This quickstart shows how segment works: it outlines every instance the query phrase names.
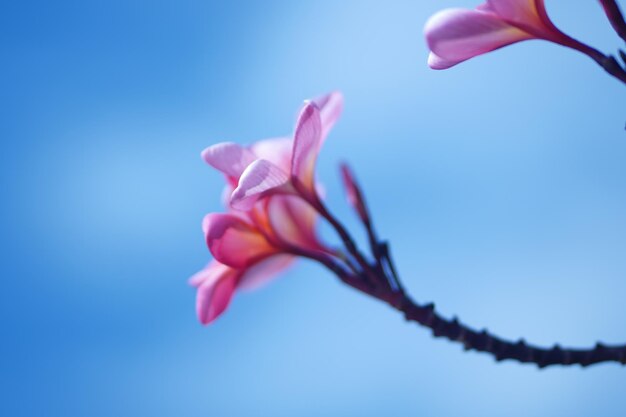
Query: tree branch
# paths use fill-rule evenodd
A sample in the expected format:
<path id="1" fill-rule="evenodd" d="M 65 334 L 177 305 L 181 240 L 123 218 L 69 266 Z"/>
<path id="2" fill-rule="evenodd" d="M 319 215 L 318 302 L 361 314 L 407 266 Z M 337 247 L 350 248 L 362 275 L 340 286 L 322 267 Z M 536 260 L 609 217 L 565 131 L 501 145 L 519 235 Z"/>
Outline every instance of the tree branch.
<path id="1" fill-rule="evenodd" d="M 465 350 L 474 350 L 490 354 L 498 361 L 509 359 L 524 363 L 532 363 L 541 368 L 554 365 L 580 365 L 584 367 L 601 362 L 616 362 L 626 365 L 626 345 L 609 346 L 598 342 L 593 348 L 585 349 L 562 348 L 558 343 L 551 348 L 543 348 L 528 344 L 522 339 L 516 342 L 504 339 L 490 333 L 486 330 L 478 331 L 462 323 L 455 317 L 449 321 L 436 312 L 434 304 L 421 305 L 413 301 L 407 294 L 400 280 L 390 254 L 388 243 L 377 241 L 370 215 L 361 215 L 361 221 L 367 232 L 374 262 L 370 264 L 359 251 L 347 230 L 320 204 L 322 214 L 339 233 L 350 252 L 358 254 L 361 270 L 354 275 L 336 267 L 329 259 L 322 263 L 337 275 L 343 283 L 386 303 L 402 313 L 407 321 L 412 321 L 430 329 L 435 337 L 440 337 L 462 344 Z M 368 212 L 367 207 L 358 187 L 354 182 L 354 187 L 358 192 L 363 214 Z"/>
<path id="2" fill-rule="evenodd" d="M 532 363 L 541 368 L 553 365 L 572 365 L 577 364 L 584 367 L 603 362 L 618 362 L 626 365 L 626 345 L 610 346 L 599 343 L 589 349 L 565 349 L 556 344 L 551 348 L 542 348 L 527 344 L 524 339 L 514 342 L 497 337 L 486 330 L 477 331 L 460 322 L 455 318 L 448 320 L 439 315 L 435 310 L 433 304 L 419 305 L 403 294 L 398 300 L 394 300 L 393 307 L 404 313 L 406 320 L 416 322 L 421 325 L 430 328 L 435 337 L 442 337 L 454 342 L 462 344 L 465 350 L 474 350 L 490 354 L 498 361 L 509 359 L 524 363 Z"/>
<path id="3" fill-rule="evenodd" d="M 612 26 L 618 35 L 626 42 L 626 23 L 622 13 L 619 6 L 615 0 L 599 0 Z"/>

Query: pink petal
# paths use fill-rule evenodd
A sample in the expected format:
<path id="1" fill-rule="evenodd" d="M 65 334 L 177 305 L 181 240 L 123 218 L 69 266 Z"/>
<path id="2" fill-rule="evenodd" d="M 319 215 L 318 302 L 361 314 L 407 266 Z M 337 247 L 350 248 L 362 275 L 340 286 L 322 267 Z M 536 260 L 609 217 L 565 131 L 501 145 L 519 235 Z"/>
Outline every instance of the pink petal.
<path id="1" fill-rule="evenodd" d="M 230 303 L 233 295 L 241 272 L 218 263 L 213 263 L 209 268 L 209 273 L 204 281 L 198 286 L 196 297 L 196 309 L 197 315 L 201 323 L 205 325 L 213 321 L 224 312 Z"/>
<path id="2" fill-rule="evenodd" d="M 263 235 L 254 227 L 239 217 L 231 214 L 212 213 L 208 215 L 206 240 L 210 251 L 217 261 L 231 267 L 243 269 L 256 262 L 276 252 L 276 249 L 270 245 Z"/>
<path id="3" fill-rule="evenodd" d="M 324 141 L 328 133 L 339 118 L 343 110 L 343 96 L 338 90 L 314 99 L 313 102 L 316 104 L 320 111 L 320 116 L 322 128 L 321 141 Z"/>
<path id="4" fill-rule="evenodd" d="M 492 13 L 482 11 L 458 9 L 447 9 L 436 14 L 429 19 L 425 27 L 425 34 L 428 45 L 434 55 L 429 61 L 435 69 L 446 68 L 468 59 L 516 42 L 533 38 L 530 34 L 510 25 Z"/>
<path id="5" fill-rule="evenodd" d="M 212 214 L 209 214 L 205 215 L 202 221 L 202 229 L 204 236 L 205 234 L 205 237 L 208 232 L 211 215 Z"/>
<path id="6" fill-rule="evenodd" d="M 271 162 L 275 165 L 281 168 L 284 172 L 289 172 L 290 168 L 293 143 L 292 138 L 284 138 L 275 138 L 262 140 L 255 143 L 250 148 L 256 157 L 256 159 L 264 159 Z"/>
<path id="7" fill-rule="evenodd" d="M 321 245 L 316 237 L 315 230 L 315 226 L 318 215 L 316 211 L 307 203 L 298 196 L 279 195 L 270 197 L 268 202 L 267 211 L 269 222 L 278 239 L 290 245 L 312 250 L 323 250 Z"/>
<path id="8" fill-rule="evenodd" d="M 211 276 L 212 270 L 212 264 L 216 262 L 213 261 L 196 273 L 189 278 L 188 282 L 190 286 L 196 287 L 200 286 L 206 279 Z"/>
<path id="9" fill-rule="evenodd" d="M 459 63 L 459 61 L 452 61 L 446 60 L 438 56 L 432 52 L 430 52 L 427 63 L 431 69 L 440 70 L 447 69 Z"/>
<path id="10" fill-rule="evenodd" d="M 544 0 L 486 0 L 488 2 L 478 7 L 482 10 L 494 13 L 503 19 L 538 38 L 545 39 L 560 43 L 568 39 L 552 22 L 549 18 L 545 7 Z"/>
<path id="11" fill-rule="evenodd" d="M 289 177 L 281 168 L 266 160 L 260 159 L 250 164 L 240 177 L 238 186 L 233 192 L 231 198 L 231 206 L 236 209 L 241 210 L 250 210 L 257 200 L 271 192 L 288 192 L 289 188 Z"/>
<path id="12" fill-rule="evenodd" d="M 538 1 L 534 0 L 487 0 L 487 2 L 476 9 L 480 10 L 491 11 L 503 18 L 515 22 L 531 22 L 537 19 L 538 15 L 537 10 L 537 3 L 540 3 L 543 8 L 543 0 Z"/>
<path id="13" fill-rule="evenodd" d="M 279 254 L 270 257 L 252 266 L 245 271 L 241 277 L 238 284 L 238 289 L 253 290 L 258 288 L 266 284 L 278 274 L 290 266 L 296 258 L 294 256 L 283 254 Z"/>
<path id="14" fill-rule="evenodd" d="M 232 178 L 237 179 L 242 173 L 248 165 L 256 159 L 253 153 L 248 149 L 234 143 L 228 142 L 214 144 L 202 151 L 202 157 L 208 164 Z"/>
<path id="15" fill-rule="evenodd" d="M 315 193 L 314 180 L 314 172 L 315 164 L 320 147 L 322 131 L 320 111 L 314 103 L 308 101 L 303 108 L 298 119 L 294 135 L 293 153 L 291 171 L 291 176 L 297 180 L 311 193 Z"/>

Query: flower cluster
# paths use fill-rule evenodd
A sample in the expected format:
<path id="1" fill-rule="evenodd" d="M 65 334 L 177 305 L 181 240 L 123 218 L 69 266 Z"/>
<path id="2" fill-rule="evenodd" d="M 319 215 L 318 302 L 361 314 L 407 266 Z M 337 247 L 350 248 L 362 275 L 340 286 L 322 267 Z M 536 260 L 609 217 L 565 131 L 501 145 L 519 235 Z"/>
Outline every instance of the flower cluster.
<path id="1" fill-rule="evenodd" d="M 348 200 L 366 230 L 370 252 L 366 257 L 345 228 L 326 208 L 320 197 L 315 179 L 315 166 L 320 148 L 342 111 L 343 99 L 340 93 L 334 92 L 305 103 L 300 112 L 292 137 L 262 140 L 246 147 L 229 142 L 214 145 L 202 151 L 202 157 L 208 164 L 224 174 L 226 182 L 224 197 L 227 212 L 206 214 L 202 224 L 207 246 L 215 259 L 190 279 L 190 283 L 197 288 L 196 309 L 201 324 L 211 323 L 225 311 L 237 290 L 258 287 L 286 268 L 299 256 L 319 262 L 330 270 L 345 284 L 389 305 L 403 314 L 406 320 L 415 322 L 432 330 L 433 335 L 463 344 L 464 349 L 490 353 L 497 361 L 510 359 L 539 366 L 578 364 L 584 366 L 610 361 L 626 364 L 626 345 L 610 346 L 598 343 L 591 349 L 563 349 L 558 344 L 549 349 L 530 345 L 523 340 L 511 341 L 494 335 L 485 330 L 477 331 L 454 318 L 448 319 L 437 313 L 433 303 L 421 305 L 412 300 L 405 291 L 391 258 L 388 243 L 377 238 L 362 191 L 348 167 L 342 164 L 341 173 Z M 578 50 L 590 56 L 608 72 L 626 83 L 626 71 L 614 56 L 607 56 L 561 32 L 548 17 L 543 0 L 488 0 L 474 10 L 451 9 L 442 11 L 431 18 L 425 28 L 427 42 L 431 50 L 429 65 L 436 69 L 448 68 L 473 57 L 516 42 L 531 39 L 543 39 Z M 600 0 L 609 20 L 619 36 L 626 40 L 626 23 L 615 0 Z M 343 247 L 329 248 L 316 234 L 316 222 L 321 216 L 341 237 Z M 622 60 L 626 63 L 626 53 L 620 51 Z"/>
<path id="2" fill-rule="evenodd" d="M 306 101 L 299 115 L 292 138 L 287 137 L 262 140 L 248 147 L 229 142 L 214 145 L 202 151 L 202 158 L 211 166 L 224 174 L 226 180 L 225 201 L 228 212 L 207 214 L 202 223 L 207 245 L 215 260 L 192 277 L 190 283 L 197 288 L 196 310 L 199 320 L 204 324 L 210 323 L 223 313 L 238 289 L 258 287 L 291 264 L 296 256 L 303 256 L 324 262 L 335 254 L 321 242 L 315 231 L 319 211 L 323 208 L 315 180 L 315 164 L 321 145 L 342 112 L 343 99 L 340 93 L 334 92 L 317 99 Z"/>

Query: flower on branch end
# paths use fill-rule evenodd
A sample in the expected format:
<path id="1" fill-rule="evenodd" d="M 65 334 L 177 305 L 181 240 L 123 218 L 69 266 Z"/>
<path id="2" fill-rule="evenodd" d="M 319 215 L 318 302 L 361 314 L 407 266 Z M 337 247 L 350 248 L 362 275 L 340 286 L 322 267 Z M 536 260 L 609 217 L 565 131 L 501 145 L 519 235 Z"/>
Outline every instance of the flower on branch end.
<path id="1" fill-rule="evenodd" d="M 556 27 L 548 17 L 543 0 L 488 0 L 473 10 L 459 9 L 446 9 L 435 14 L 427 21 L 424 31 L 427 44 L 431 51 L 428 61 L 429 66 L 434 69 L 446 69 L 471 58 L 520 41 L 535 39 L 540 39 L 549 41 L 578 50 L 589 55 L 596 60 L 600 59 L 599 52 L 566 35 Z"/>
<path id="2" fill-rule="evenodd" d="M 325 246 L 317 236 L 315 229 L 321 203 L 315 180 L 315 164 L 321 145 L 342 112 L 343 99 L 340 93 L 334 92 L 305 103 L 297 120 L 293 138 L 278 138 L 262 140 L 246 148 L 231 142 L 220 143 L 203 150 L 202 157 L 208 164 L 224 174 L 226 180 L 225 201 L 229 212 L 208 214 L 203 221 L 203 229 L 208 248 L 215 260 L 192 277 L 189 283 L 197 288 L 196 309 L 199 320 L 204 324 L 212 322 L 225 311 L 237 290 L 261 285 L 292 263 L 296 256 L 308 257 L 327 264 L 336 253 Z"/>
<path id="3" fill-rule="evenodd" d="M 484 331 L 478 332 L 455 319 L 449 320 L 439 315 L 432 304 L 420 305 L 411 300 L 401 283 L 386 243 L 377 239 L 361 189 L 347 165 L 340 166 L 348 200 L 359 216 L 367 232 L 371 257 L 363 254 L 345 227 L 328 211 L 317 192 L 318 186 L 315 181 L 315 163 L 322 143 L 341 113 L 343 99 L 338 92 L 306 102 L 299 115 L 293 137 L 260 141 L 247 148 L 230 142 L 218 144 L 205 149 L 202 154 L 204 160 L 224 174 L 226 179 L 225 196 L 227 212 L 206 214 L 202 224 L 207 246 L 214 259 L 203 269 L 191 277 L 190 284 L 196 288 L 196 311 L 201 324 L 212 323 L 227 309 L 234 295 L 240 290 L 259 287 L 292 264 L 297 256 L 317 261 L 329 269 L 344 283 L 387 304 L 401 312 L 406 319 L 430 328 L 435 336 L 461 343 L 465 348 L 489 353 L 498 360 L 509 359 L 534 363 L 539 366 L 579 364 L 583 366 L 609 361 L 626 364 L 626 346 L 607 346 L 599 344 L 591 349 L 540 348 L 521 342 L 511 342 Z M 320 217 L 329 223 L 341 239 L 344 248 L 328 248 L 316 234 L 316 223 Z"/>

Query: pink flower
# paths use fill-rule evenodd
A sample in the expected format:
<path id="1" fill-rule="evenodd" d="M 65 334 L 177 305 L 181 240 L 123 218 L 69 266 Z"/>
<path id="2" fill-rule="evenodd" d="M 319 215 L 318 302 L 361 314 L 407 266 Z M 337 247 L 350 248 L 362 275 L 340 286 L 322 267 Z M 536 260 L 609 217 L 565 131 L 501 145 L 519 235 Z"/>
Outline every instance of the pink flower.
<path id="1" fill-rule="evenodd" d="M 311 257 L 322 257 L 328 251 L 319 241 L 315 233 L 317 214 L 311 206 L 296 196 L 284 195 L 275 195 L 266 199 L 251 211 L 246 213 L 214 213 L 206 215 L 203 224 L 203 229 L 208 247 L 215 260 L 190 278 L 190 284 L 197 288 L 196 309 L 199 320 L 204 324 L 212 322 L 225 311 L 236 291 L 240 289 L 250 289 L 259 287 L 290 265 L 297 255 L 306 254 Z"/>
<path id="2" fill-rule="evenodd" d="M 293 138 L 282 138 L 263 140 L 247 148 L 230 142 L 216 144 L 202 151 L 203 160 L 226 175 L 228 182 L 233 188 L 229 204 L 235 209 L 250 210 L 260 198 L 275 194 L 300 194 L 310 199 L 316 199 L 314 175 L 315 171 L 315 163 L 321 146 L 327 135 L 341 114 L 343 103 L 342 95 L 337 91 L 305 103 L 297 120 Z"/>
<path id="3" fill-rule="evenodd" d="M 427 43 L 431 51 L 428 60 L 429 66 L 434 69 L 445 69 L 471 58 L 520 41 L 531 39 L 542 39 L 579 50 L 597 60 L 601 59 L 596 51 L 561 32 L 549 19 L 544 4 L 544 0 L 488 0 L 474 10 L 458 9 L 449 9 L 438 12 L 429 19 L 424 28 Z"/>
<path id="4" fill-rule="evenodd" d="M 305 103 L 297 120 L 293 138 L 279 138 L 263 140 L 247 147 L 228 142 L 213 145 L 202 152 L 202 159 L 225 175 L 228 213 L 212 213 L 204 217 L 203 228 L 208 248 L 215 259 L 189 280 L 197 288 L 196 311 L 202 324 L 209 324 L 224 312 L 236 292 L 240 289 L 256 287 L 266 282 L 293 262 L 295 256 L 303 256 L 324 262 L 333 256 L 333 252 L 325 247 L 316 236 L 315 226 L 320 206 L 314 176 L 315 164 L 321 145 L 342 111 L 343 99 L 340 93 L 334 92 Z"/>

